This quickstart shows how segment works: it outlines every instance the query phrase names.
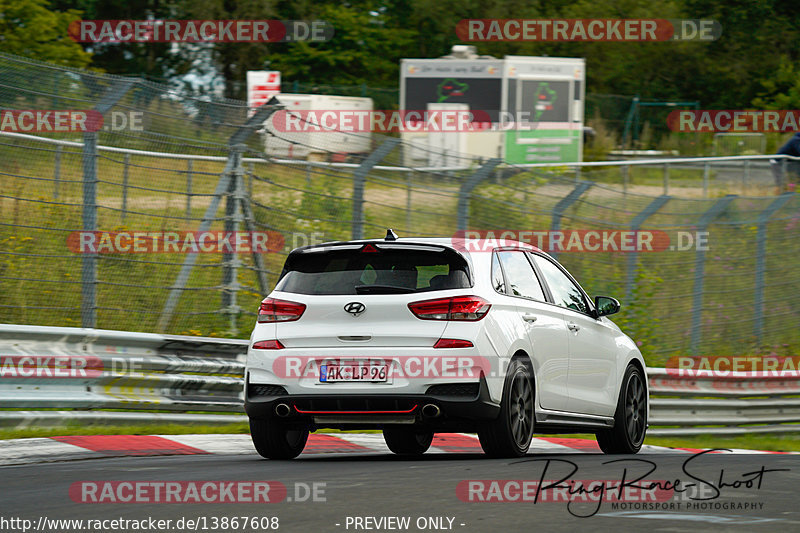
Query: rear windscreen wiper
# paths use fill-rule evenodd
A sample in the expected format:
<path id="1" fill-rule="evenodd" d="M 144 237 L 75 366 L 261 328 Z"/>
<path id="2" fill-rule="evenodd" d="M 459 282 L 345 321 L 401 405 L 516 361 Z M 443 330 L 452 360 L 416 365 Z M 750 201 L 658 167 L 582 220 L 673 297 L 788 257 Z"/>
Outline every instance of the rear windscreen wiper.
<path id="1" fill-rule="evenodd" d="M 361 285 L 355 286 L 356 294 L 384 294 L 407 293 L 415 292 L 415 289 L 405 287 L 390 285 L 373 284 L 369 285 Z"/>

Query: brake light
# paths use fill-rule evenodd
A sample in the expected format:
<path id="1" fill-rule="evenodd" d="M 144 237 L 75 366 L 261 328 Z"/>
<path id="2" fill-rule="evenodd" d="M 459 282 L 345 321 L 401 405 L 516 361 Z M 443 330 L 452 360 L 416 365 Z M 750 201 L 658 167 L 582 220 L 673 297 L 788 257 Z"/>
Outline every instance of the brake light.
<path id="1" fill-rule="evenodd" d="M 411 302 L 408 306 L 412 313 L 418 318 L 425 320 L 471 321 L 479 321 L 487 314 L 491 306 L 489 302 L 484 299 L 477 296 L 455 296 L 457 297 L 435 299 L 416 302 Z"/>
<path id="2" fill-rule="evenodd" d="M 252 346 L 253 349 L 266 349 L 270 350 L 279 349 L 285 348 L 279 340 L 266 340 L 262 341 L 255 342 Z"/>
<path id="3" fill-rule="evenodd" d="M 455 339 L 449 339 L 441 338 L 435 343 L 434 348 L 461 348 L 474 347 L 473 343 L 467 340 Z"/>
<path id="4" fill-rule="evenodd" d="M 305 304 L 271 298 L 266 298 L 261 303 L 257 321 L 260 323 L 268 322 L 291 321 L 299 320 L 306 308 Z"/>

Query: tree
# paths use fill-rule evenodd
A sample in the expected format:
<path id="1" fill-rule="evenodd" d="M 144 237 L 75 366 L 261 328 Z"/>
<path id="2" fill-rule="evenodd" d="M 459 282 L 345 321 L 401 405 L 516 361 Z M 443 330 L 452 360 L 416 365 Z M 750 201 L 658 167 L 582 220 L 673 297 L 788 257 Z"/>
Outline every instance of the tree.
<path id="1" fill-rule="evenodd" d="M 278 43 L 271 45 L 268 53 L 263 56 L 270 69 L 280 70 L 285 79 L 294 79 L 309 83 L 336 85 L 349 85 L 366 84 L 379 87 L 397 86 L 399 75 L 399 59 L 411 50 L 414 42 L 414 32 L 406 29 L 385 27 L 388 22 L 380 12 L 357 8 L 326 5 L 318 6 L 313 18 L 326 21 L 334 27 L 335 33 L 330 41 L 319 43 L 310 42 Z"/>
<path id="2" fill-rule="evenodd" d="M 762 81 L 763 90 L 759 96 L 753 100 L 753 105 L 761 109 L 774 109 L 791 110 L 800 109 L 800 71 L 788 57 L 782 55 L 779 67 L 773 76 Z"/>
<path id="3" fill-rule="evenodd" d="M 84 51 L 80 44 L 70 39 L 68 32 L 69 23 L 80 18 L 81 12 L 70 9 L 63 12 L 50 10 L 48 0 L 0 0 L 0 51 L 66 66 L 81 68 L 87 67 L 91 61 L 91 54 Z"/>

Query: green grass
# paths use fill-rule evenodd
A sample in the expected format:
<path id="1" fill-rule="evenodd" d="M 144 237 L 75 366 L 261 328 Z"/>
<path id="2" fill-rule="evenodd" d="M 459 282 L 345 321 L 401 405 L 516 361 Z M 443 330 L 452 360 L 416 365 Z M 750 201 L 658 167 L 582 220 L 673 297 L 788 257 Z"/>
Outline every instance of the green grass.
<path id="1" fill-rule="evenodd" d="M 721 436 L 705 435 L 690 437 L 646 437 L 645 444 L 679 448 L 732 448 L 771 451 L 800 451 L 800 434 L 772 435 L 753 434 L 737 436 Z"/>
<path id="2" fill-rule="evenodd" d="M 0 288 L 4 297 L 0 307 L 0 323 L 79 327 L 82 256 L 69 250 L 66 236 L 82 227 L 82 156 L 72 148 L 63 152 L 58 198 L 53 180 L 54 152 L 43 151 L 41 142 L 10 141 L 0 147 Z M 800 343 L 800 330 L 784 326 L 800 319 L 799 300 L 786 290 L 800 282 L 794 259 L 800 254 L 800 242 L 795 238 L 798 202 L 790 203 L 768 224 L 767 237 L 764 337 L 759 343 L 753 334 L 756 218 L 773 198 L 737 200 L 711 229 L 711 251 L 706 258 L 702 324 L 703 342 L 699 351 L 721 356 L 748 353 L 792 352 Z M 626 298 L 627 255 L 623 253 L 563 253 L 558 257 L 590 293 L 614 295 L 622 300 L 622 310 L 613 320 L 638 342 L 649 365 L 660 366 L 668 357 L 688 351 L 694 281 L 695 251 L 639 254 L 634 292 Z M 351 238 L 352 169 L 307 172 L 303 165 L 256 164 L 252 187 L 253 211 L 259 230 L 278 229 L 288 240 L 282 252 L 265 254 L 268 289 L 274 285 L 288 249 L 306 242 L 290 242 L 295 234 L 320 236 L 321 241 Z M 104 152 L 98 161 L 98 228 L 107 231 L 186 231 L 196 229 L 210 199 L 206 196 L 194 196 L 187 214 L 186 199 L 187 161 L 131 156 L 128 167 L 127 213 L 122 212 L 123 155 Z M 155 332 L 160 314 L 186 255 L 180 254 L 101 254 L 98 260 L 97 328 Z M 414 173 L 409 176 L 377 171 L 369 174 L 364 207 L 366 236 L 383 236 L 386 227 L 394 227 L 401 236 L 426 235 L 450 236 L 455 233 L 458 177 Z M 238 305 L 241 309 L 234 326 L 222 311 L 222 254 L 200 254 L 165 333 L 244 338 L 250 330 L 263 292 L 258 286 L 251 255 L 240 254 Z M 471 229 L 545 230 L 551 227 L 553 209 L 575 185 L 572 180 L 551 181 L 558 168 L 547 174 L 534 170 L 503 180 L 488 179 L 473 191 L 470 206 Z M 622 229 L 660 193 L 623 194 L 619 187 L 619 170 L 586 171 L 582 177 L 600 182 L 564 213 L 560 227 L 567 229 Z M 675 199 L 647 220 L 648 228 L 688 229 L 713 203 Z M 192 193 L 210 195 L 217 183 L 223 162 L 193 162 Z M 661 169 L 631 169 L 630 184 L 659 187 L 662 179 Z M 697 188 L 698 172 L 676 169 L 670 173 L 676 187 L 685 183 Z M 406 179 L 410 179 L 412 214 L 407 215 Z M 223 229 L 224 201 L 212 229 Z M 715 197 L 726 191 L 712 190 Z"/>
<path id="3" fill-rule="evenodd" d="M 108 425 L 87 425 L 83 423 L 79 425 L 67 425 L 59 427 L 39 428 L 20 428 L 8 429 L 0 428 L 0 440 L 25 438 L 84 435 L 168 435 L 191 434 L 236 434 L 249 433 L 248 423 L 238 423 L 222 425 L 191 425 L 169 424 L 153 424 L 124 426 Z"/>
<path id="4" fill-rule="evenodd" d="M 250 434 L 247 422 L 220 426 L 203 425 L 154 424 L 146 425 L 116 426 L 92 425 L 70 425 L 53 428 L 0 429 L 0 440 L 41 437 L 50 437 L 68 435 L 169 435 L 192 434 Z M 771 451 L 800 451 L 800 434 L 766 435 L 756 434 L 730 437 L 707 435 L 688 437 L 660 437 L 650 436 L 646 437 L 645 444 L 664 447 L 701 449 L 716 448 L 729 448 Z M 594 434 L 565 434 L 563 435 L 534 435 L 546 437 L 576 438 L 594 440 Z M 381 433 L 377 430 L 359 431 L 345 431 L 326 429 L 317 433 Z"/>

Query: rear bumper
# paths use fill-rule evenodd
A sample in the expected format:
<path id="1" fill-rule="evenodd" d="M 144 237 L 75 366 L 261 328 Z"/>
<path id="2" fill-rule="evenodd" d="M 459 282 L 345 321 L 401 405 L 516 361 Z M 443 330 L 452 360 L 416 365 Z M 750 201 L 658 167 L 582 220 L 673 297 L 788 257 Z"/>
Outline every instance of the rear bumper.
<path id="1" fill-rule="evenodd" d="M 289 395 L 270 387 L 257 394 L 255 387 L 245 386 L 245 411 L 250 418 L 261 419 L 277 419 L 288 425 L 306 425 L 312 428 L 365 429 L 380 429 L 389 425 L 412 424 L 426 426 L 434 429 L 473 430 L 483 422 L 495 419 L 499 414 L 500 406 L 491 400 L 485 380 L 483 376 L 478 383 L 452 384 L 447 388 L 431 386 L 425 394 L 371 394 Z M 438 415 L 432 415 L 436 410 L 428 407 L 423 414 L 423 407 L 432 405 L 439 409 Z M 276 408 L 280 405 L 281 416 L 276 412 Z"/>

